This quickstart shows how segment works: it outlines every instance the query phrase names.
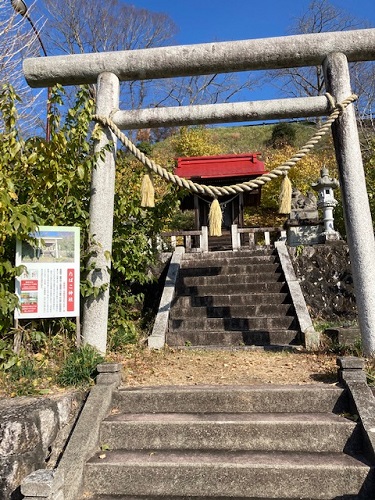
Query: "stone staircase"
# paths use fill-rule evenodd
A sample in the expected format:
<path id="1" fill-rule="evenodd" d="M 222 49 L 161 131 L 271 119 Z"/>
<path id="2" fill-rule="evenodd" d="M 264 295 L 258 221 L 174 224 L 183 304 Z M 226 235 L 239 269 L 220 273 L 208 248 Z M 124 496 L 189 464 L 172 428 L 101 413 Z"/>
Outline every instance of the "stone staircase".
<path id="1" fill-rule="evenodd" d="M 361 432 L 358 424 L 341 416 L 348 408 L 345 391 L 336 386 L 294 386 L 176 387 L 124 389 L 115 393 L 112 410 L 102 423 L 99 439 L 102 449 L 86 463 L 84 474 L 84 498 L 94 500 L 162 500 L 255 499 L 368 500 L 375 498 L 373 486 L 373 470 L 362 454 Z"/>
<path id="2" fill-rule="evenodd" d="M 302 343 L 299 326 L 281 267 L 274 249 L 260 248 L 262 249 L 234 252 L 212 252 L 201 254 L 184 254 L 177 280 L 175 297 L 170 311 L 169 328 L 167 335 L 167 345 L 172 346 L 196 346 L 285 345 Z"/>

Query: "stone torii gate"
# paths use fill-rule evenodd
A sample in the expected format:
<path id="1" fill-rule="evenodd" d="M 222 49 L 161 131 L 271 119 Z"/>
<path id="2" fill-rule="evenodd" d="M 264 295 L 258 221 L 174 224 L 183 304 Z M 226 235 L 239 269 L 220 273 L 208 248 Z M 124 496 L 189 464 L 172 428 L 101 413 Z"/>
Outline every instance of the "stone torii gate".
<path id="1" fill-rule="evenodd" d="M 48 87 L 57 83 L 68 85 L 97 83 L 97 114 L 111 118 L 120 129 L 131 129 L 192 124 L 263 120 L 285 118 L 327 116 L 332 107 L 325 96 L 238 103 L 119 111 L 119 82 L 193 75 L 323 65 L 326 89 L 339 103 L 352 94 L 347 62 L 375 60 L 375 29 L 336 32 L 239 41 L 201 44 L 136 50 L 27 59 L 24 63 L 24 71 L 27 82 L 33 87 Z M 354 108 L 350 105 L 333 125 L 332 130 L 343 198 L 344 211 L 364 353 L 368 356 L 375 356 L 375 242 L 366 186 Z M 106 347 L 109 292 L 109 272 L 110 261 L 107 257 L 112 247 L 114 188 L 116 147 L 93 168 L 90 210 L 90 231 L 95 240 L 95 258 L 96 268 L 91 277 L 94 285 L 108 287 L 96 298 L 91 298 L 84 304 L 83 340 L 105 353 Z M 96 147 L 97 152 L 115 138 L 110 129 L 106 127 Z"/>

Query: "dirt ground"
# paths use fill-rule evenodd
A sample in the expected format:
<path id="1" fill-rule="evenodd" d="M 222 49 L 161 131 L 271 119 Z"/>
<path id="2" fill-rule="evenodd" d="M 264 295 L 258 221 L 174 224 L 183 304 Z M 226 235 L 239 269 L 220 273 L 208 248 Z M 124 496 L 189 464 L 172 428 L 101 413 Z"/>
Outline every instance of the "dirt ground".
<path id="1" fill-rule="evenodd" d="M 160 351 L 151 351 L 145 350 L 136 350 L 128 354 L 127 358 L 122 357 L 115 360 L 124 364 L 123 377 L 123 386 L 190 385 L 210 384 L 215 385 L 279 384 L 299 384 L 324 383 L 333 384 L 337 382 L 336 356 L 322 353 L 290 352 L 274 352 L 259 350 L 239 350 L 227 351 L 215 350 L 211 351 L 167 349 Z"/>

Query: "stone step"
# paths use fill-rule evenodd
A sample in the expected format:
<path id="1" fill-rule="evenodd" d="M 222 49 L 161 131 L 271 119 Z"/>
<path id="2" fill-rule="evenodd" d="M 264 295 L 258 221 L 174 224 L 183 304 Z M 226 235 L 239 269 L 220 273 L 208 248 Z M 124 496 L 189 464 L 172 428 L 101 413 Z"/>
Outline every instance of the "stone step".
<path id="1" fill-rule="evenodd" d="M 336 453 L 312 453 L 221 451 L 156 451 L 152 450 L 132 451 L 121 451 L 100 453 L 89 460 L 86 466 L 84 482 L 85 489 L 88 494 L 139 495 L 146 497 L 153 496 L 230 497 L 286 499 L 294 498 L 307 499 L 315 498 L 319 499 L 348 498 L 352 495 L 359 495 L 365 485 L 372 477 L 371 468 L 365 463 L 347 455 Z"/>
<path id="2" fill-rule="evenodd" d="M 183 257 L 186 260 L 198 258 L 197 259 L 217 258 L 218 259 L 223 258 L 254 257 L 261 256 L 277 255 L 275 249 L 263 246 L 256 246 L 258 247 L 248 248 L 243 247 L 238 251 L 227 250 L 223 251 L 217 251 L 192 254 L 193 253 L 185 253 Z"/>
<path id="3" fill-rule="evenodd" d="M 266 293 L 236 294 L 229 295 L 225 294 L 221 295 L 185 296 L 179 296 L 174 299 L 173 303 L 173 307 L 221 307 L 247 305 L 258 305 L 291 304 L 290 294 L 285 292 L 281 293 Z"/>
<path id="4" fill-rule="evenodd" d="M 178 295 L 196 295 L 203 296 L 212 295 L 244 294 L 275 293 L 280 293 L 278 292 L 286 293 L 288 292 L 288 288 L 285 282 L 278 282 L 258 283 L 232 284 L 202 285 L 178 287 Z"/>
<path id="5" fill-rule="evenodd" d="M 221 306 L 192 306 L 189 300 L 184 302 L 189 304 L 184 306 L 181 299 L 187 299 L 184 297 L 175 302 L 170 314 L 170 319 L 179 319 L 188 318 L 192 316 L 195 318 L 200 318 L 204 317 L 209 318 L 226 318 L 230 317 L 234 318 L 253 317 L 262 317 L 266 316 L 271 317 L 294 316 L 294 307 L 290 304 L 265 304 L 243 305 Z"/>
<path id="6" fill-rule="evenodd" d="M 180 269 L 180 277 L 208 276 L 231 275 L 239 275 L 255 273 L 268 273 L 272 274 L 281 272 L 281 268 L 280 264 L 276 263 L 253 264 L 235 265 L 229 265 L 219 266 L 214 263 L 210 266 L 204 266 L 198 265 L 190 267 L 184 267 Z"/>
<path id="7" fill-rule="evenodd" d="M 187 496 L 182 497 L 180 496 L 175 496 L 165 495 L 161 496 L 147 495 L 147 497 L 142 496 L 124 495 L 91 495 L 89 496 L 85 495 L 83 500 L 215 500 L 213 499 L 220 500 L 276 500 L 273 498 L 257 498 L 246 496 L 248 497 L 235 497 L 219 496 L 221 497 L 193 496 L 195 497 Z M 370 496 L 365 497 L 363 496 L 351 496 L 349 497 L 341 497 L 337 500 L 369 500 Z M 315 497 L 311 497 L 307 500 L 320 500 Z M 286 500 L 299 500 L 301 499 L 295 498 L 289 498 Z"/>
<path id="8" fill-rule="evenodd" d="M 269 317 L 237 317 L 205 318 L 207 317 L 190 319 L 193 315 L 186 319 L 170 319 L 169 324 L 169 332 L 184 331 L 249 331 L 253 330 L 262 331 L 269 331 L 286 330 L 290 329 L 297 330 L 298 326 L 297 319 L 293 316 Z"/>
<path id="9" fill-rule="evenodd" d="M 246 273 L 235 275 L 234 274 L 224 275 L 196 276 L 188 276 L 186 277 L 180 276 L 177 283 L 177 288 L 188 286 L 213 285 L 214 286 L 222 284 L 229 285 L 227 284 L 241 286 L 245 284 L 259 283 L 282 282 L 284 281 L 284 277 L 283 273 L 277 272 L 271 273 L 258 273 L 246 274 Z"/>
<path id="10" fill-rule="evenodd" d="M 187 413 L 165 413 L 125 414 L 110 415 L 102 424 L 100 442 L 105 444 L 112 450 L 116 449 L 139 450 L 145 449 L 160 450 L 164 449 L 195 450 L 226 450 L 269 451 L 291 451 L 328 452 L 337 453 L 345 451 L 352 454 L 359 451 L 356 446 L 359 429 L 355 423 L 332 413 L 307 414 L 283 413 L 274 414 L 256 413 L 201 413 L 197 414 Z"/>
<path id="11" fill-rule="evenodd" d="M 312 385 L 305 384 L 300 386 L 276 385 L 238 386 L 189 386 L 151 387 L 124 389 L 119 390 L 114 396 L 113 407 L 122 413 L 214 413 L 324 413 L 331 412 L 340 413 L 346 411 L 348 403 L 345 391 L 339 387 Z"/>
<path id="12" fill-rule="evenodd" d="M 268 330 L 236 331 L 214 331 L 194 330 L 190 331 L 186 330 L 168 332 L 166 338 L 166 344 L 171 347 L 198 346 L 220 346 L 224 347 L 235 346 L 279 346 L 302 345 L 301 335 L 299 330 L 278 330 L 272 331 Z"/>
<path id="13" fill-rule="evenodd" d="M 274 498 L 264 498 L 245 496 L 247 497 L 232 497 L 222 496 L 218 497 L 196 496 L 193 497 L 189 496 L 175 496 L 165 495 L 161 496 L 147 495 L 147 497 L 130 495 L 95 495 L 89 496 L 85 495 L 83 500 L 215 500 L 277 500 Z M 368 500 L 374 498 L 370 495 L 349 496 L 339 497 L 334 500 Z M 309 500 L 322 500 L 315 497 L 309 497 Z M 284 500 L 300 500 L 300 498 L 289 498 Z"/>
<path id="14" fill-rule="evenodd" d="M 256 255 L 252 255 L 239 257 L 234 254 L 233 256 L 221 257 L 214 256 L 195 259 L 188 259 L 184 256 L 181 262 L 181 269 L 183 269 L 213 267 L 240 266 L 269 265 L 267 264 L 279 264 L 279 261 L 276 255 L 264 255 L 260 256 Z M 193 254 L 196 255 L 203 255 L 201 254 Z"/>

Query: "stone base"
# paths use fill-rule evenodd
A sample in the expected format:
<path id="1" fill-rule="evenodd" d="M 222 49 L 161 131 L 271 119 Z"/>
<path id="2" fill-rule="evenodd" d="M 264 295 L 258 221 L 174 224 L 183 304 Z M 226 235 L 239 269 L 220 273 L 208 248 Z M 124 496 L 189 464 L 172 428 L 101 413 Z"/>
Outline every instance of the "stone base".
<path id="1" fill-rule="evenodd" d="M 339 327 L 337 328 L 329 328 L 324 331 L 325 335 L 332 341 L 339 344 L 344 345 L 353 345 L 361 339 L 360 331 L 358 327 Z"/>
<path id="2" fill-rule="evenodd" d="M 321 243 L 320 235 L 321 233 L 321 225 L 294 225 L 288 227 L 287 232 L 287 242 L 289 246 L 310 245 L 315 245 Z"/>
<path id="3" fill-rule="evenodd" d="M 337 231 L 333 231 L 331 232 L 325 232 L 321 233 L 320 238 L 321 236 L 321 243 L 328 243 L 333 241 L 337 241 L 341 240 L 341 236 L 340 235 Z"/>

